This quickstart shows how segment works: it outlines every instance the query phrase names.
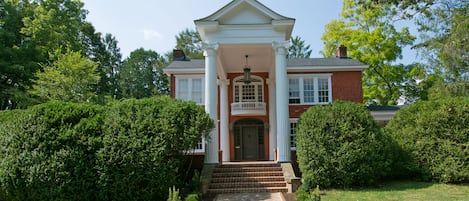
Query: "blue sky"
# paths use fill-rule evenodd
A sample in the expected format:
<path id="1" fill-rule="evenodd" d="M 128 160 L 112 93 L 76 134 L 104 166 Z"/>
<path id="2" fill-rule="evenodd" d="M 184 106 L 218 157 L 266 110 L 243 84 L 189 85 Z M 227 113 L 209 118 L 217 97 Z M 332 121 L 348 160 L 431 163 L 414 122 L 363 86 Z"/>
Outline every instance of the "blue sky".
<path id="1" fill-rule="evenodd" d="M 120 48 L 124 58 L 128 56 L 130 52 L 138 48 L 142 47 L 146 49 L 150 49 L 162 54 L 172 50 L 176 44 L 175 37 L 178 33 L 186 28 L 195 29 L 194 20 L 208 16 L 230 2 L 230 0 L 137 0 L 133 1 L 123 0 L 81 0 L 85 3 L 85 7 L 89 12 L 87 20 L 91 22 L 99 32 L 106 33 L 110 33 L 116 37 Z M 323 57 L 319 52 L 323 49 L 323 44 L 320 38 L 324 32 L 324 25 L 334 19 L 338 19 L 341 11 L 343 0 L 261 0 L 259 1 L 279 14 L 289 17 L 295 18 L 296 20 L 292 36 L 300 36 L 306 43 L 311 45 L 312 53 L 311 57 Z M 405 60 L 415 59 L 415 56 L 411 57 L 406 57 Z"/>

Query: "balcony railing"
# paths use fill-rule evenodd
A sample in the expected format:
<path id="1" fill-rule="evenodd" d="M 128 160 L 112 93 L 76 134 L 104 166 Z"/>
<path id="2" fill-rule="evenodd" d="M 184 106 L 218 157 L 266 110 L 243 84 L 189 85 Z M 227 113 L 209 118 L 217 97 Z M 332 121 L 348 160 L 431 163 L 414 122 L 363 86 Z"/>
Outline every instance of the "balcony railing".
<path id="1" fill-rule="evenodd" d="M 236 102 L 231 104 L 231 114 L 234 115 L 265 115 L 266 113 L 266 104 L 263 102 Z"/>

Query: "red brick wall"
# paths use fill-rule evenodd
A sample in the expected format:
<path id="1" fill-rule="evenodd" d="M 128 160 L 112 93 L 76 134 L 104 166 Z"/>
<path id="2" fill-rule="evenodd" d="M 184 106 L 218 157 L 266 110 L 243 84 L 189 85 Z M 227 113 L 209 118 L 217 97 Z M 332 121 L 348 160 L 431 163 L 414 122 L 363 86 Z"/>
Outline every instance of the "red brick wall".
<path id="1" fill-rule="evenodd" d="M 352 71 L 348 72 L 332 72 L 332 101 L 339 100 L 343 100 L 361 103 L 363 100 L 362 82 L 361 79 L 362 72 L 358 71 L 359 72 Z M 289 112 L 290 118 L 300 118 L 301 114 L 308 110 L 308 108 L 315 105 L 289 105 Z M 321 72 L 324 73 L 331 73 L 329 72 Z M 302 74 L 307 74 L 305 73 L 299 73 Z"/>
<path id="2" fill-rule="evenodd" d="M 332 94 L 333 100 L 344 100 L 361 103 L 363 102 L 363 98 L 362 83 L 361 78 L 362 72 L 334 72 L 332 78 Z"/>

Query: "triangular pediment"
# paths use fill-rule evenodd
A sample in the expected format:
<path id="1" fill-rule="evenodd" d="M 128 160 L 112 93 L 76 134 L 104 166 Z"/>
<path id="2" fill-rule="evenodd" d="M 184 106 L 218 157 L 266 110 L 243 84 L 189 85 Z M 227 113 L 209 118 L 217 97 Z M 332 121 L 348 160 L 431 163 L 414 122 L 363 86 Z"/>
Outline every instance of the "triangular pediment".
<path id="1" fill-rule="evenodd" d="M 198 32 L 203 42 L 215 42 L 238 43 L 262 43 L 276 41 L 289 40 L 292 32 L 295 21 L 295 19 L 280 15 L 256 0 L 234 0 L 229 3 L 214 13 L 206 17 L 194 21 Z"/>
<path id="2" fill-rule="evenodd" d="M 273 11 L 264 5 L 259 2 L 255 0 L 234 0 L 211 15 L 201 19 L 195 21 L 196 23 L 211 22 L 216 22 L 220 25 L 237 25 L 262 24 L 271 24 L 273 20 L 294 20 L 294 19 L 283 16 Z"/>

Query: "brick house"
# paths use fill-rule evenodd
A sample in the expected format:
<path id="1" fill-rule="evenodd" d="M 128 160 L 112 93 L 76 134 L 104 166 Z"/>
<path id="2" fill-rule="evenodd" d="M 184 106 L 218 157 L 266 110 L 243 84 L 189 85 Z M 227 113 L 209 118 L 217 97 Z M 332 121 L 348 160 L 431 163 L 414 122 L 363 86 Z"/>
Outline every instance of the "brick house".
<path id="1" fill-rule="evenodd" d="M 181 50 L 175 50 L 173 54 L 174 60 L 164 71 L 171 77 L 171 97 L 193 101 L 201 105 L 216 123 L 216 127 L 210 134 L 212 140 L 201 142 L 194 152 L 205 154 L 205 164 L 215 164 L 224 161 L 249 161 L 266 160 L 290 163 L 295 156 L 294 134 L 298 119 L 302 113 L 312 106 L 329 104 L 335 100 L 344 100 L 356 102 L 362 102 L 363 95 L 361 78 L 363 70 L 369 66 L 347 57 L 346 47 L 338 47 L 336 58 L 287 59 L 289 42 L 294 25 L 295 19 L 283 16 L 271 10 L 256 0 L 235 0 L 207 17 L 195 21 L 196 28 L 202 38 L 205 60 L 188 59 Z"/>

